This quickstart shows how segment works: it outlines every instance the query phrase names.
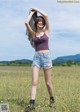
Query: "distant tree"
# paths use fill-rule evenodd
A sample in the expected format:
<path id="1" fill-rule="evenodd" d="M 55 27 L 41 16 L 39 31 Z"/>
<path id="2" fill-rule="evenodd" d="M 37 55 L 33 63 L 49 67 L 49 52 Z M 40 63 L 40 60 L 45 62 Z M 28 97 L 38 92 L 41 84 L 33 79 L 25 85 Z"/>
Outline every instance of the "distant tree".
<path id="1" fill-rule="evenodd" d="M 68 60 L 66 63 L 67 66 L 70 66 L 74 63 L 70 60 Z"/>

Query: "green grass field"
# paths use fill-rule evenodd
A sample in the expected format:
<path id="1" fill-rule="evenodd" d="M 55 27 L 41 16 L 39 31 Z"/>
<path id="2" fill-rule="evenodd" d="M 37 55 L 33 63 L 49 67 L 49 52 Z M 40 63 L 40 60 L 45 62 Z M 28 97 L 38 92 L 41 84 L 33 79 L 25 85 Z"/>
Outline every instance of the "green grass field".
<path id="1" fill-rule="evenodd" d="M 44 78 L 43 72 L 42 70 L 40 71 L 38 87 L 37 88 L 36 103 L 36 107 L 35 112 L 80 112 L 80 67 L 78 66 L 74 66 L 70 67 L 53 67 L 52 74 L 52 81 L 54 89 L 55 103 L 55 107 L 51 108 L 47 105 L 49 105 L 49 97 L 45 83 Z M 30 95 L 31 83 L 31 67 L 8 66 L 0 66 L 0 104 L 5 103 L 9 104 L 9 108 L 10 112 L 24 112 L 25 107 L 29 104 Z"/>

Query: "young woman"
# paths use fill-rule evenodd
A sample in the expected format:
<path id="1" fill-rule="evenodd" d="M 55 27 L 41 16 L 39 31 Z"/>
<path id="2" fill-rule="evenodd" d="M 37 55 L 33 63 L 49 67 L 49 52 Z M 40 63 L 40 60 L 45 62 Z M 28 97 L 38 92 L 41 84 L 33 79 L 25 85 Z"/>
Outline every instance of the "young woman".
<path id="1" fill-rule="evenodd" d="M 25 24 L 27 28 L 27 29 L 30 33 L 34 41 L 35 47 L 35 54 L 33 59 L 32 70 L 32 84 L 31 93 L 30 102 L 30 106 L 26 107 L 26 110 L 24 111 L 28 112 L 33 109 L 34 109 L 35 99 L 36 95 L 36 91 L 38 80 L 39 72 L 40 68 L 43 68 L 46 85 L 50 96 L 50 105 L 51 107 L 54 102 L 53 92 L 53 88 L 51 80 L 52 61 L 50 56 L 49 45 L 48 47 L 49 34 L 50 30 L 48 16 L 47 14 L 36 8 L 31 8 L 31 12 L 26 21 Z M 36 31 L 33 31 L 29 24 L 30 20 L 32 16 L 36 11 L 42 16 L 38 16 L 36 20 L 34 26 L 35 24 Z"/>

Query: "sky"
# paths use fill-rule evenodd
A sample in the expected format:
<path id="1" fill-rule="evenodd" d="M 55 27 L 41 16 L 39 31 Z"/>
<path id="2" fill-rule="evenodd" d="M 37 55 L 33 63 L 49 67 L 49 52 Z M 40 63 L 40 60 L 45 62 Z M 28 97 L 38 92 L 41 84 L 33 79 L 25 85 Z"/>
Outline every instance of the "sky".
<path id="1" fill-rule="evenodd" d="M 0 61 L 7 60 L 26 59 L 31 59 L 32 61 L 35 52 L 34 48 L 32 48 L 26 35 L 26 29 L 25 24 L 24 24 L 28 16 L 30 8 L 34 7 L 38 8 L 43 11 L 47 13 L 49 17 L 50 26 L 49 45 L 50 50 L 52 58 L 53 59 L 54 59 L 60 56 L 71 55 L 79 54 L 80 52 L 80 3 L 73 3 L 75 2 L 69 3 L 70 2 L 66 3 L 58 2 L 58 0 L 0 0 Z"/>

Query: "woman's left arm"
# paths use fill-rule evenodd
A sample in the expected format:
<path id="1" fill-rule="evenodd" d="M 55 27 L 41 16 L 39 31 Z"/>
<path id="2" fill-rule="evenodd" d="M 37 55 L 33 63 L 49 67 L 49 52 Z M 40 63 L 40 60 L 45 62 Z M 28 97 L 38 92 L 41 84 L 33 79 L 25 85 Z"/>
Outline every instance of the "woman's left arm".
<path id="1" fill-rule="evenodd" d="M 50 31 L 50 28 L 48 16 L 46 13 L 36 8 L 31 8 L 34 10 L 38 12 L 44 17 L 46 25 L 46 29 L 45 30 L 48 35 Z"/>

